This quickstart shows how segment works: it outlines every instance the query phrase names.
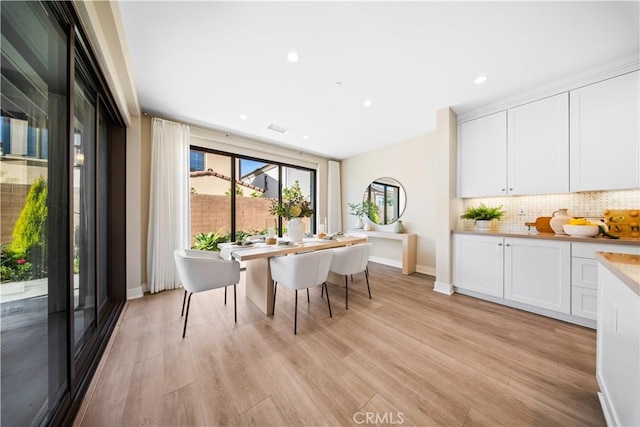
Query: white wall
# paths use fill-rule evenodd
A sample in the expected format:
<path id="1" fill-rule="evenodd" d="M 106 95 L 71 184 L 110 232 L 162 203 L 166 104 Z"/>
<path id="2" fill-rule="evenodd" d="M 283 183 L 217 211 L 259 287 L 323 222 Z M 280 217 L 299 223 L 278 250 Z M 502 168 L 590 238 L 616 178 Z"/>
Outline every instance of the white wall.
<path id="1" fill-rule="evenodd" d="M 455 149 L 456 139 L 455 128 L 456 124 L 455 113 L 448 108 L 438 111 L 437 118 L 436 131 L 366 153 L 346 159 L 341 162 L 343 213 L 343 232 L 355 228 L 356 218 L 350 215 L 347 204 L 361 201 L 366 187 L 373 180 L 380 177 L 391 177 L 399 181 L 405 189 L 407 196 L 407 204 L 402 219 L 408 233 L 417 234 L 417 272 L 433 275 L 450 284 L 450 231 L 455 224 L 456 212 L 452 212 L 450 202 L 455 190 Z M 373 243 L 372 256 L 388 260 L 390 264 L 399 264 L 401 259 L 399 242 L 379 239 L 370 239 Z M 393 232 L 393 225 L 375 225 L 375 230 Z M 436 253 L 441 250 L 445 252 L 441 257 L 443 261 L 436 272 Z"/>

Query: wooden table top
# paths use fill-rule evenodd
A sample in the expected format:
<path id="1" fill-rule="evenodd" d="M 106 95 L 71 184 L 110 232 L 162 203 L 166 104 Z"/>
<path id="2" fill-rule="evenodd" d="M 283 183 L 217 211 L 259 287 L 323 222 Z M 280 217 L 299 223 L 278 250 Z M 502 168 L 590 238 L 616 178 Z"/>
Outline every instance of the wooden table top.
<path id="1" fill-rule="evenodd" d="M 302 252 L 306 252 L 345 246 L 362 243 L 366 243 L 368 240 L 366 236 L 358 236 L 342 235 L 333 240 L 329 240 L 313 238 L 305 238 L 302 243 L 299 243 L 289 246 L 275 244 L 270 246 L 263 243 L 256 243 L 251 246 L 239 246 L 231 244 L 220 244 L 221 251 L 229 251 L 234 258 L 239 261 L 248 261 L 252 260 Z"/>

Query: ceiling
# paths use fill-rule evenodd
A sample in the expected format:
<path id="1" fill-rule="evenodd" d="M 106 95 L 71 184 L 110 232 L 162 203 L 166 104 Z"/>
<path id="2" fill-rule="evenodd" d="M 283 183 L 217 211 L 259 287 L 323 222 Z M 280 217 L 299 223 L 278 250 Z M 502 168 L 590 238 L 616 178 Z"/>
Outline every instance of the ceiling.
<path id="1" fill-rule="evenodd" d="M 142 111 L 208 128 L 212 128 L 330 158 L 341 159 L 434 131 L 436 111 L 448 107 L 460 114 L 631 55 L 638 55 L 640 48 L 639 2 L 543 2 L 266 2 L 123 1 L 119 3 Z M 267 128 L 271 123 L 289 129 L 283 134 Z M 290 50 L 300 55 L 296 64 L 286 60 Z M 473 79 L 483 74 L 489 77 L 485 84 L 475 85 Z M 367 98 L 373 102 L 369 108 L 362 104 Z"/>

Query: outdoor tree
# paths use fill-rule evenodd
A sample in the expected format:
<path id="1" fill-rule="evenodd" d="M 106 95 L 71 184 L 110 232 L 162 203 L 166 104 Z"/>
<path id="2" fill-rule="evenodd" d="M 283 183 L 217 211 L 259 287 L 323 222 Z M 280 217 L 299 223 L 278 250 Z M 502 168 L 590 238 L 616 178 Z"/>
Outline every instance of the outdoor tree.
<path id="1" fill-rule="evenodd" d="M 46 182 L 42 177 L 38 177 L 31 186 L 27 195 L 24 207 L 13 229 L 13 240 L 10 245 L 11 250 L 17 253 L 27 254 L 33 248 L 45 246 L 45 229 L 47 217 L 47 199 L 48 191 Z"/>

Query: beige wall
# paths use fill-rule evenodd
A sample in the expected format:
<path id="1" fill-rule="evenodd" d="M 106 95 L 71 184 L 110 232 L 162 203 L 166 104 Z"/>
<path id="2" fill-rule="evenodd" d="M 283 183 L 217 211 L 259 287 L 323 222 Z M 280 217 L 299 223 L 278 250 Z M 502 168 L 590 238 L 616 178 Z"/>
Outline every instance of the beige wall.
<path id="1" fill-rule="evenodd" d="M 441 243 L 446 260 L 440 267 L 444 280 L 450 280 L 446 275 L 450 270 L 449 253 L 449 231 L 455 224 L 455 217 L 458 211 L 453 212 L 451 200 L 454 196 L 451 190 L 455 188 L 455 156 L 456 135 L 455 130 L 456 121 L 455 114 L 449 108 L 438 112 L 437 129 L 433 132 L 343 160 L 341 173 L 342 177 L 343 221 L 345 231 L 353 229 L 357 219 L 349 214 L 347 203 L 362 201 L 363 192 L 370 182 L 379 177 L 393 177 L 402 184 L 407 194 L 406 208 L 402 218 L 407 232 L 418 235 L 417 261 L 418 271 L 427 274 L 436 275 L 436 249 L 440 250 Z M 397 263 L 401 260 L 399 242 L 379 239 L 370 239 L 374 243 L 371 256 L 387 259 Z M 393 225 L 375 225 L 375 230 L 393 232 Z"/>

